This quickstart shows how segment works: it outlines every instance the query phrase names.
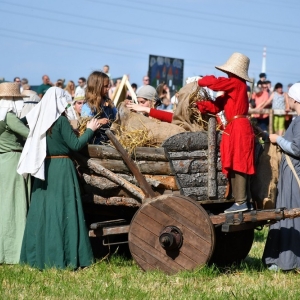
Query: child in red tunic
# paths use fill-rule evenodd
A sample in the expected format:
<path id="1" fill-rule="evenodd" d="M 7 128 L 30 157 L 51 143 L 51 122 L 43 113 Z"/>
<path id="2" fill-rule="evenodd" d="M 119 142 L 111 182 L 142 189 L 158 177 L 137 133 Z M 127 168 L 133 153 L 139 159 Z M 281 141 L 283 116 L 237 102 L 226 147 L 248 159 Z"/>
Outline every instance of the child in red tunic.
<path id="1" fill-rule="evenodd" d="M 222 77 L 206 76 L 198 81 L 198 85 L 202 87 L 207 87 L 215 91 L 224 91 L 223 95 L 217 98 L 215 102 L 209 101 L 203 101 L 196 103 L 201 113 L 211 113 L 215 114 L 223 110 L 227 120 L 227 124 L 223 134 L 220 147 L 221 153 L 222 170 L 229 180 L 234 198 L 236 202 L 228 209 L 224 213 L 252 210 L 250 191 L 250 180 L 249 176 L 255 173 L 254 163 L 254 133 L 248 117 L 248 111 L 249 105 L 248 101 L 246 81 L 253 82 L 248 76 L 249 58 L 242 54 L 234 52 L 227 62 L 223 65 L 216 68 L 228 74 L 228 78 Z"/>

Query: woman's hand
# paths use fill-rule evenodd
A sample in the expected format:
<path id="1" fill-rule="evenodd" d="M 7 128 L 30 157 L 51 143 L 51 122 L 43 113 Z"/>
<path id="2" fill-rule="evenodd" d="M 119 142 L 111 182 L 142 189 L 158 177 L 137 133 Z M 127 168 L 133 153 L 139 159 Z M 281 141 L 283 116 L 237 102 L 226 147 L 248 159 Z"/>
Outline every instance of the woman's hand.
<path id="1" fill-rule="evenodd" d="M 101 125 L 99 124 L 97 119 L 93 118 L 88 122 L 87 123 L 86 129 L 87 128 L 88 130 L 88 128 L 94 131 L 98 129 Z"/>
<path id="2" fill-rule="evenodd" d="M 106 124 L 109 123 L 109 119 L 105 118 L 101 118 L 103 119 L 99 119 L 97 120 L 99 125 L 101 126 Z"/>
<path id="3" fill-rule="evenodd" d="M 133 103 L 130 103 L 125 106 L 131 110 L 133 110 L 139 112 L 143 112 L 150 113 L 150 107 L 141 106 L 141 105 Z"/>
<path id="4" fill-rule="evenodd" d="M 276 144 L 277 143 L 277 139 L 278 135 L 276 134 L 269 134 L 269 138 L 271 143 Z"/>

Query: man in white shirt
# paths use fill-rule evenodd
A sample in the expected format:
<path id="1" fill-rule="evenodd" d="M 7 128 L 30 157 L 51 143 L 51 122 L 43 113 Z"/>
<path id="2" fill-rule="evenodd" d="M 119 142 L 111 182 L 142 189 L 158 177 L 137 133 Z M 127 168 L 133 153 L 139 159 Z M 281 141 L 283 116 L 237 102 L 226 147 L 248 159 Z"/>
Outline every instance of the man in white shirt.
<path id="1" fill-rule="evenodd" d="M 75 98 L 78 94 L 83 95 L 81 94 L 85 93 L 86 83 L 86 78 L 82 77 L 81 76 L 78 80 L 78 86 L 76 87 L 75 94 Z"/>

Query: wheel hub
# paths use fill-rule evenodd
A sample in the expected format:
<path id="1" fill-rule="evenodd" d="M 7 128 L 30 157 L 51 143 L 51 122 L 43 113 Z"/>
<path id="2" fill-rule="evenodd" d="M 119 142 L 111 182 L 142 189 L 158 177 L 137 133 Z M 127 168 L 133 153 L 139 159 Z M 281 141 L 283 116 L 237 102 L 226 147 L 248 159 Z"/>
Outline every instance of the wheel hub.
<path id="1" fill-rule="evenodd" d="M 183 237 L 182 233 L 178 227 L 174 226 L 168 226 L 164 228 L 160 234 L 159 239 L 160 244 L 165 250 L 169 250 L 180 249 L 180 248 L 182 245 L 183 241 Z"/>

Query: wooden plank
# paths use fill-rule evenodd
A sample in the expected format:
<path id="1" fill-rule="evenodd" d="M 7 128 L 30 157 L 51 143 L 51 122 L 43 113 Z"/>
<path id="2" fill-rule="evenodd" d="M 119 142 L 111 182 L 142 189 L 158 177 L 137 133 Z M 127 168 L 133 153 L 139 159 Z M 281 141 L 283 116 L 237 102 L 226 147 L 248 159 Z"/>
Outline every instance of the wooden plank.
<path id="1" fill-rule="evenodd" d="M 100 237 L 112 235 L 125 234 L 129 232 L 130 225 L 118 225 L 120 226 L 99 228 L 94 230 L 89 230 L 89 236 L 92 237 Z"/>
<path id="2" fill-rule="evenodd" d="M 119 103 L 125 100 L 127 92 L 126 82 L 128 79 L 127 75 L 123 75 L 121 82 L 117 88 L 116 92 L 115 92 L 112 100 L 113 100 L 115 106 L 117 107 Z"/>
<path id="3" fill-rule="evenodd" d="M 158 256 L 156 252 L 151 252 L 152 249 L 144 246 L 145 242 L 139 240 L 133 236 L 133 238 L 134 238 L 130 244 L 130 251 L 133 257 L 137 262 L 143 270 L 157 270 L 158 269 L 163 271 L 168 274 L 174 274 L 177 272 L 177 268 L 175 268 L 168 264 L 166 266 L 165 261 L 165 259 L 161 253 L 160 252 Z M 140 262 L 142 261 L 147 263 L 147 265 L 144 265 L 144 264 Z M 148 266 L 152 266 L 149 269 L 148 268 Z"/>
<path id="4" fill-rule="evenodd" d="M 217 153 L 216 136 L 216 120 L 214 117 L 210 117 L 208 124 L 208 171 L 207 175 L 208 185 L 207 183 L 208 191 L 208 198 L 211 199 L 217 199 L 218 197 L 217 184 L 217 165 L 216 167 L 217 160 L 216 151 Z"/>
<path id="5" fill-rule="evenodd" d="M 277 221 L 282 219 L 289 218 L 293 219 L 294 218 L 300 217 L 300 208 L 294 208 L 292 209 L 279 209 L 263 210 L 251 211 L 243 212 L 243 218 L 242 222 L 255 222 L 267 220 L 277 220 Z M 218 215 L 210 216 L 210 218 L 213 224 L 220 224 L 225 223 L 226 219 L 226 214 L 220 214 Z M 236 220 L 239 216 L 238 213 L 234 213 L 234 217 Z"/>

